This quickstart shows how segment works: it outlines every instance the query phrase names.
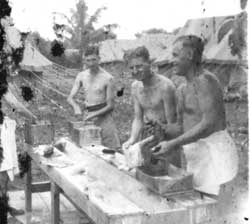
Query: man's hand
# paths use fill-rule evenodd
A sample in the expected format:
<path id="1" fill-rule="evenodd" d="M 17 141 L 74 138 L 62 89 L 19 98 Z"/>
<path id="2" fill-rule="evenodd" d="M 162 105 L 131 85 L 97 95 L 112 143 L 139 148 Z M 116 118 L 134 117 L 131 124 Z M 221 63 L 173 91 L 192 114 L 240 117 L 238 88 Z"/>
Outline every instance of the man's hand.
<path id="1" fill-rule="evenodd" d="M 73 108 L 74 110 L 75 115 L 81 115 L 82 113 L 80 106 L 79 106 L 75 104 Z"/>
<path id="2" fill-rule="evenodd" d="M 84 119 L 84 121 L 89 121 L 94 118 L 97 117 L 93 114 L 89 115 L 87 115 Z"/>
<path id="3" fill-rule="evenodd" d="M 173 145 L 171 141 L 163 141 L 161 142 L 156 146 L 152 149 L 152 156 L 156 158 L 168 153 L 174 149 L 175 147 L 174 143 Z"/>
<path id="4" fill-rule="evenodd" d="M 122 148 L 123 151 L 127 150 L 132 144 L 133 146 L 133 141 L 130 139 L 128 140 L 127 141 L 123 143 Z"/>

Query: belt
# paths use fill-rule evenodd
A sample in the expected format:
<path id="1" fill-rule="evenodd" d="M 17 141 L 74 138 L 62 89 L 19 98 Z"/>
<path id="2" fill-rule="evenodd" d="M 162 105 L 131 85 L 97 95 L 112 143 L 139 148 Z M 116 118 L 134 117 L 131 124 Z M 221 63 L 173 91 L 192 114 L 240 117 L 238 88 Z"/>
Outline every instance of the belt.
<path id="1" fill-rule="evenodd" d="M 91 106 L 87 106 L 86 109 L 88 112 L 92 112 L 97 111 L 105 107 L 106 105 L 107 107 L 107 103 L 105 101 L 104 103 L 98 104 Z"/>

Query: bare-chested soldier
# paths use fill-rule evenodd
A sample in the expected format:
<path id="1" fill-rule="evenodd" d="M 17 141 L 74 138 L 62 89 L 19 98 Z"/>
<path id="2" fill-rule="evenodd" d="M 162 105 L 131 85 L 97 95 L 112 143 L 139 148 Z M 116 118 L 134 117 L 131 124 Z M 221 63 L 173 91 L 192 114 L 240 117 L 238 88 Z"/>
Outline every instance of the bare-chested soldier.
<path id="1" fill-rule="evenodd" d="M 97 46 L 91 46 L 86 49 L 84 56 L 84 62 L 88 69 L 79 73 L 75 80 L 74 85 L 70 94 L 68 98 L 68 101 L 72 106 L 76 115 L 82 114 L 80 106 L 75 102 L 73 98 L 82 86 L 84 90 L 85 100 L 84 106 L 88 113 L 87 117 L 86 117 L 84 121 L 93 120 L 96 125 L 102 128 L 102 144 L 105 146 L 116 150 L 120 148 L 120 142 L 117 130 L 112 116 L 112 112 L 114 108 L 114 96 L 113 79 L 112 75 L 107 72 L 100 67 L 99 64 L 100 57 L 99 56 L 99 50 Z"/>
<path id="2" fill-rule="evenodd" d="M 135 80 L 132 84 L 132 95 L 134 106 L 134 119 L 132 125 L 131 135 L 129 139 L 123 144 L 123 150 L 127 149 L 138 141 L 148 125 L 146 124 L 150 123 L 162 126 L 167 123 L 170 124 L 176 122 L 176 106 L 175 87 L 171 80 L 161 75 L 154 73 L 151 69 L 150 58 L 148 50 L 144 47 L 138 47 L 129 54 L 128 60 L 128 64 L 132 74 L 132 76 Z M 173 157 L 173 163 L 179 166 L 180 164 L 180 155 L 176 151 Z M 164 135 L 168 136 L 168 133 L 164 133 Z M 162 136 L 156 136 L 160 138 Z"/>
<path id="3" fill-rule="evenodd" d="M 178 146 L 183 146 L 187 164 L 187 171 L 194 173 L 194 185 L 195 189 L 201 192 L 213 195 L 219 195 L 220 185 L 229 181 L 234 178 L 237 172 L 237 168 L 238 158 L 234 142 L 226 131 L 226 123 L 225 110 L 223 100 L 223 93 L 217 77 L 208 71 L 202 69 L 201 64 L 202 56 L 204 45 L 201 39 L 192 35 L 179 37 L 174 44 L 173 54 L 175 69 L 177 74 L 185 77 L 187 81 L 185 85 L 180 86 L 177 92 L 178 97 L 177 116 L 177 126 L 183 127 L 183 133 L 176 138 L 169 141 L 164 141 L 154 148 L 154 157 L 165 155 L 166 156 Z"/>

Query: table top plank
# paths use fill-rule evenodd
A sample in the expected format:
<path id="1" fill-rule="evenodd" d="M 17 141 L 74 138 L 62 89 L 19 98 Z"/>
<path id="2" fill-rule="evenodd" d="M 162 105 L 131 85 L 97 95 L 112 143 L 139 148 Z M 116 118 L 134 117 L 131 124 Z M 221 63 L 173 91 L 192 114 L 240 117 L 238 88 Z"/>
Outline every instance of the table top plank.
<path id="1" fill-rule="evenodd" d="M 39 154 L 35 153 L 32 147 L 27 145 L 26 150 L 31 157 L 39 166 L 64 192 L 67 196 L 71 198 L 78 207 L 87 213 L 92 220 L 97 223 L 110 223 L 111 221 L 115 223 L 118 222 L 115 220 L 121 220 L 125 217 L 129 218 L 130 217 L 140 219 L 142 218 L 144 211 L 136 206 L 136 205 L 127 199 L 120 193 L 108 188 L 102 181 L 97 179 L 93 179 L 89 183 L 90 176 L 84 175 L 75 175 L 75 176 L 70 173 L 70 169 L 65 168 L 51 167 L 43 164 L 41 156 Z M 86 192 L 86 186 L 88 189 Z"/>
<path id="2" fill-rule="evenodd" d="M 163 197 L 151 191 L 127 172 L 119 170 L 116 166 L 110 164 L 107 160 L 107 156 L 102 154 L 99 150 L 88 147 L 80 148 L 70 141 L 66 141 L 66 146 L 63 155 L 69 159 L 73 164 L 63 168 L 48 166 L 42 163 L 42 156 L 34 152 L 33 146 L 27 146 L 27 152 L 39 166 L 64 192 L 65 194 L 97 224 L 130 224 L 134 223 L 143 224 L 162 224 L 169 223 L 174 224 L 181 223 L 188 224 L 190 219 L 190 208 L 197 205 L 205 205 L 209 203 L 216 203 L 208 199 L 201 199 L 196 196 L 185 194 Z"/>
<path id="3" fill-rule="evenodd" d="M 103 181 L 108 187 L 118 191 L 135 204 L 140 208 L 146 211 L 148 214 L 157 213 L 179 211 L 185 210 L 185 208 L 177 202 L 175 203 L 170 203 L 163 197 L 153 192 L 133 177 L 122 171 L 113 166 L 102 159 L 91 153 L 91 149 L 79 149 L 77 146 L 70 142 L 67 142 L 67 145 L 65 153 L 71 158 L 80 163 L 84 167 L 85 167 L 88 173 Z"/>

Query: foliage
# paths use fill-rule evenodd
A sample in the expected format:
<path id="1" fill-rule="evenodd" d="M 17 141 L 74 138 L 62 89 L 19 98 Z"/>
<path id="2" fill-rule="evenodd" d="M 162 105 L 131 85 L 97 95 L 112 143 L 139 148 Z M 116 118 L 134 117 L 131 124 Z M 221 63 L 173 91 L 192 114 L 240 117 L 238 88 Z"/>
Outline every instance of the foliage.
<path id="1" fill-rule="evenodd" d="M 3 124 L 4 114 L 2 110 L 2 105 L 1 100 L 4 95 L 8 89 L 8 77 L 11 73 L 15 73 L 18 68 L 18 64 L 22 61 L 24 49 L 25 34 L 20 33 L 17 29 L 13 27 L 13 22 L 10 16 L 11 8 L 8 1 L 4 0 L 0 0 L 0 6 L 1 4 L 0 11 L 0 124 Z"/>
<path id="2" fill-rule="evenodd" d="M 64 49 L 63 43 L 56 40 L 54 40 L 51 44 L 51 54 L 55 57 L 61 56 L 64 52 L 65 48 Z"/>
<path id="3" fill-rule="evenodd" d="M 70 48 L 76 49 L 80 50 L 81 55 L 90 43 L 97 43 L 104 40 L 109 39 L 113 39 L 117 37 L 112 30 L 118 26 L 115 24 L 109 24 L 97 29 L 94 28 L 94 24 L 97 23 L 100 16 L 103 11 L 106 10 L 106 7 L 102 7 L 97 9 L 93 15 L 89 16 L 88 13 L 88 8 L 84 0 L 79 0 L 76 5 L 76 9 L 71 9 L 71 18 L 62 13 L 56 12 L 54 14 L 54 24 L 53 28 L 57 37 L 64 40 L 68 43 Z M 57 16 L 65 20 L 65 24 L 59 24 L 55 21 Z"/>
<path id="4" fill-rule="evenodd" d="M 59 57 L 55 54 L 53 55 L 52 53 L 53 47 L 55 43 L 56 40 L 52 41 L 44 39 L 38 32 L 33 32 L 29 34 L 30 41 L 34 44 L 33 45 L 39 50 L 39 52 L 51 61 L 57 64 L 62 65 L 69 68 L 78 68 L 80 67 L 81 59 L 78 57 L 74 55 L 70 56 L 71 57 L 67 56 L 67 57 L 63 54 L 59 55 L 61 56 Z M 66 48 L 70 46 L 65 42 L 63 42 L 63 47 Z"/>
<path id="5" fill-rule="evenodd" d="M 241 59 L 242 57 L 242 52 L 246 49 L 247 43 L 246 44 L 247 30 L 247 12 L 243 12 L 233 18 L 232 17 L 228 17 L 227 19 L 220 28 L 218 34 L 218 42 L 220 42 L 226 34 L 228 34 L 231 30 L 232 32 L 229 37 L 229 47 L 230 45 L 232 55 L 238 55 Z"/>

